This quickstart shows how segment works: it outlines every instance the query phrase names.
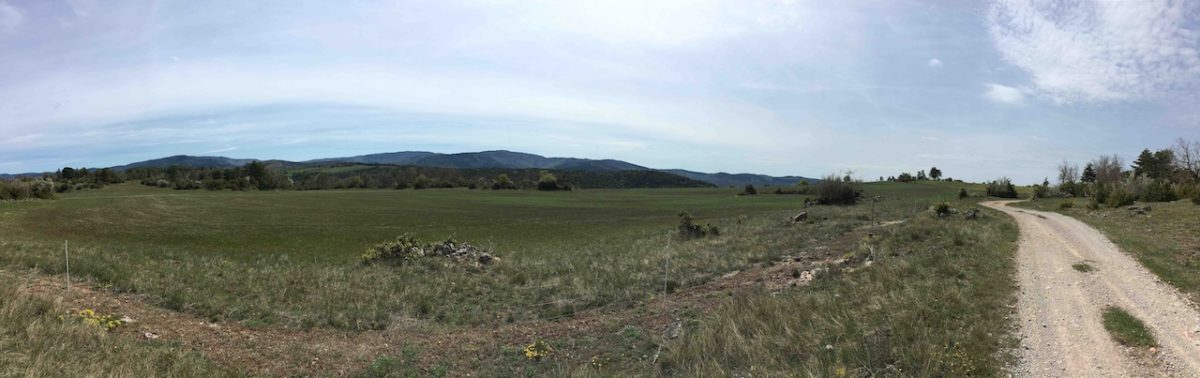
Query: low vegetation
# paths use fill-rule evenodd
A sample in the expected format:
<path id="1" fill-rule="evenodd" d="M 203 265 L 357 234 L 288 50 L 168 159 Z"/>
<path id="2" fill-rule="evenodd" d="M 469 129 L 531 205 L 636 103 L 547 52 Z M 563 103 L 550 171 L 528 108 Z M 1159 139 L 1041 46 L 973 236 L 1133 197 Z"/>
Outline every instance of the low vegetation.
<path id="1" fill-rule="evenodd" d="M 803 206 L 807 196 L 757 196 L 732 199 L 730 189 L 594 190 L 538 194 L 525 191 L 278 191 L 260 192 L 169 191 L 129 184 L 66 194 L 70 201 L 27 201 L 0 206 L 0 226 L 15 232 L 0 235 L 0 265 L 13 269 L 33 268 L 45 274 L 63 273 L 60 239 L 71 238 L 72 276 L 115 293 L 135 293 L 140 300 L 215 322 L 254 328 L 369 330 L 448 333 L 517 327 L 523 337 L 480 344 L 471 336 L 460 340 L 475 349 L 467 355 L 423 350 L 415 356 L 381 355 L 351 369 L 371 376 L 404 375 L 593 375 L 695 375 L 704 372 L 808 372 L 813 375 L 845 374 L 988 375 L 1002 370 L 1011 336 L 1007 319 L 993 314 L 1007 312 L 1015 292 L 1011 277 L 1016 228 L 1007 217 L 937 219 L 926 210 L 937 200 L 952 197 L 963 185 L 931 182 L 862 184 L 862 194 L 883 199 L 871 206 L 809 206 L 803 223 L 787 222 Z M 612 314 L 642 314 L 686 288 L 682 301 L 736 271 L 764 269 L 802 257 L 824 270 L 782 271 L 779 279 L 810 281 L 781 288 L 758 283 L 728 289 L 707 302 L 669 314 L 682 318 L 676 337 Z M 446 236 L 479 243 L 479 250 L 497 251 L 504 259 L 483 269 L 477 259 L 464 264 L 433 251 L 447 245 Z M 594 316 L 598 328 L 576 335 L 556 322 L 579 316 Z M 669 229 L 686 224 L 697 226 L 708 238 L 681 243 Z M 212 375 L 166 367 L 159 375 Z M 950 201 L 955 208 L 970 207 L 975 198 Z M 542 342 L 532 358 L 522 348 Z M 876 227 L 876 219 L 908 221 Z M 721 347 L 718 340 L 745 340 Z M 382 244 L 389 235 L 406 235 Z"/>
<path id="2" fill-rule="evenodd" d="M 1010 218 L 1001 216 L 986 217 L 974 222 L 958 218 L 946 222 L 926 213 L 893 228 L 878 229 L 851 250 L 853 267 L 818 275 L 810 285 L 775 293 L 767 290 L 736 297 L 729 303 L 710 311 L 679 340 L 666 345 L 663 373 L 684 376 L 783 376 L 787 375 L 843 377 L 873 376 L 1004 376 L 1003 367 L 1012 357 L 1005 353 L 1017 343 L 1007 330 L 1015 326 L 1002 315 L 1015 301 L 1015 242 L 1018 231 Z"/>
<path id="3" fill-rule="evenodd" d="M 1135 347 L 1141 347 L 1145 348 L 1155 346 L 1156 342 L 1153 335 L 1143 322 L 1119 307 L 1109 306 L 1103 311 L 1103 323 L 1105 328 L 1109 331 L 1113 338 L 1123 345 Z"/>
<path id="4" fill-rule="evenodd" d="M 0 366 L 0 376 L 43 377 L 68 376 L 76 377 L 99 376 L 235 376 L 207 362 L 201 354 L 183 350 L 167 343 L 145 342 L 106 332 L 117 320 L 105 315 L 98 315 L 93 311 L 74 311 L 53 300 L 24 293 L 18 287 L 21 277 L 0 271 L 0 352 L 3 356 Z"/>
<path id="5" fill-rule="evenodd" d="M 1094 269 L 1091 265 L 1085 262 L 1080 262 L 1072 265 L 1072 268 L 1080 272 L 1087 273 L 1093 271 Z"/>

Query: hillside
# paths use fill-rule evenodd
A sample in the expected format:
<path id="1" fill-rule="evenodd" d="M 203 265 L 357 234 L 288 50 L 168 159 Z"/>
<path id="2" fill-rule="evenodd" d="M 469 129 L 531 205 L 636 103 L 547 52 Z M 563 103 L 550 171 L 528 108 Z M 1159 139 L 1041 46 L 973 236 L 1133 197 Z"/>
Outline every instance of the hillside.
<path id="1" fill-rule="evenodd" d="M 164 168 L 172 166 L 176 166 L 198 168 L 229 168 L 241 166 L 257 160 L 255 159 L 236 159 L 224 157 L 212 156 L 198 156 L 176 155 L 168 157 L 138 162 L 120 166 L 111 167 L 112 169 L 120 171 L 137 168 Z"/>
<path id="2" fill-rule="evenodd" d="M 502 150 L 448 154 L 420 151 L 408 151 L 317 159 L 298 162 L 279 160 L 236 159 L 214 156 L 194 156 L 180 155 L 128 164 L 111 168 L 118 170 L 138 168 L 165 168 L 171 166 L 179 166 L 197 168 L 227 168 L 241 166 L 252 161 L 262 161 L 273 169 L 292 170 L 308 167 L 342 166 L 357 164 L 462 169 L 519 169 L 552 170 L 562 172 L 657 172 L 663 174 L 610 174 L 607 179 L 632 179 L 634 183 L 649 180 L 655 182 L 665 182 L 668 176 L 677 176 L 718 186 L 740 186 L 748 184 L 759 186 L 780 186 L 793 185 L 801 181 L 816 182 L 816 179 L 797 176 L 786 176 L 780 177 L 757 174 L 706 173 L 679 169 L 655 169 L 615 159 L 588 159 L 564 157 L 546 157 L 534 154 Z"/>
<path id="3" fill-rule="evenodd" d="M 703 181 L 719 186 L 727 186 L 729 185 L 740 186 L 748 184 L 758 186 L 786 186 L 795 185 L 802 181 L 807 181 L 811 183 L 819 181 L 818 179 L 795 176 L 784 176 L 780 177 L 757 174 L 741 173 L 737 174 L 723 173 L 705 173 L 676 169 L 662 170 L 664 171 L 696 180 Z"/>

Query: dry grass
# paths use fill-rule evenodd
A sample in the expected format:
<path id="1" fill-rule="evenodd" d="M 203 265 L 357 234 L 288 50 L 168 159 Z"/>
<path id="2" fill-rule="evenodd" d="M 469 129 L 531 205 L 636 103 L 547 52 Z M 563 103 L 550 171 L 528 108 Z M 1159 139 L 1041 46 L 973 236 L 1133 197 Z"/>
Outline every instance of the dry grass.
<path id="1" fill-rule="evenodd" d="M 176 346 L 166 343 L 140 342 L 110 334 L 98 328 L 85 324 L 74 316 L 75 309 L 69 309 L 51 299 L 31 296 L 20 292 L 17 286 L 20 277 L 0 272 L 0 370 L 0 376 L 45 377 L 184 376 L 235 376 L 212 365 L 200 355 L 182 350 Z"/>
<path id="2" fill-rule="evenodd" d="M 940 220 L 927 215 L 890 229 L 871 242 L 879 259 L 869 267 L 821 276 L 812 285 L 777 293 L 762 291 L 754 295 L 742 296 L 705 316 L 686 337 L 667 345 L 670 352 L 662 367 L 665 372 L 684 376 L 781 376 L 795 374 L 817 376 L 1001 376 L 1015 341 L 1008 333 L 1013 326 L 1006 315 L 1015 303 L 1014 258 L 1017 226 L 1008 218 L 988 209 L 986 219 L 974 222 L 957 219 Z"/>

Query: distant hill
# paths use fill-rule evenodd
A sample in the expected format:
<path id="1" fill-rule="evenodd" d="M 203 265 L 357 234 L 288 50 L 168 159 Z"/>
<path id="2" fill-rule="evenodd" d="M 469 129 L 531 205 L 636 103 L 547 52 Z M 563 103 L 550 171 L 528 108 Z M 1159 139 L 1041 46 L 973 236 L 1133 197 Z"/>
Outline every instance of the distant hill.
<path id="1" fill-rule="evenodd" d="M 416 151 L 402 151 L 404 152 L 384 153 L 363 155 L 348 157 L 329 158 L 310 160 L 302 163 L 325 163 L 336 162 L 353 163 L 376 164 L 403 165 L 411 164 L 421 159 L 439 154 L 430 152 Z"/>
<path id="2" fill-rule="evenodd" d="M 545 169 L 591 171 L 648 170 L 648 168 L 617 160 L 598 160 L 571 158 L 549 158 L 533 154 L 501 150 L 479 152 L 446 154 L 413 151 L 365 155 L 349 157 L 311 160 L 305 163 L 328 163 L 332 162 L 401 165 L 466 169 L 476 168 Z"/>
<path id="3" fill-rule="evenodd" d="M 407 166 L 462 169 L 542 169 L 559 171 L 606 172 L 638 171 L 663 172 L 719 186 L 752 184 L 758 186 L 780 186 L 793 185 L 801 181 L 815 182 L 819 180 L 797 176 L 786 176 L 780 177 L 756 174 L 705 173 L 678 169 L 653 169 L 619 160 L 607 159 L 588 159 L 561 157 L 546 157 L 534 154 L 502 150 L 448 154 L 419 151 L 406 151 L 319 159 L 297 162 L 278 160 L 237 159 L 224 157 L 180 155 L 128 164 L 111 168 L 119 170 L 154 167 L 165 168 L 173 165 L 202 168 L 225 168 L 241 166 L 253 161 L 260 161 L 272 168 L 289 170 L 302 168 L 354 164 Z M 652 175 L 639 176 L 633 175 L 621 175 L 630 178 L 636 177 L 642 181 L 664 182 L 665 178 Z"/>
<path id="4" fill-rule="evenodd" d="M 726 186 L 730 185 L 739 186 L 749 185 L 762 186 L 786 186 L 795 185 L 802 181 L 806 181 L 814 183 L 820 180 L 816 179 L 797 176 L 784 176 L 780 177 L 757 174 L 742 173 L 734 174 L 726 173 L 722 172 L 718 173 L 704 173 L 678 169 L 662 170 L 696 180 L 707 182 L 719 186 Z"/>
<path id="5" fill-rule="evenodd" d="M 138 162 L 120 166 L 111 167 L 112 169 L 120 171 L 137 168 L 164 168 L 172 166 L 177 166 L 199 168 L 228 168 L 242 166 L 257 160 L 255 159 L 236 159 L 224 157 L 177 155 L 163 158 Z"/>

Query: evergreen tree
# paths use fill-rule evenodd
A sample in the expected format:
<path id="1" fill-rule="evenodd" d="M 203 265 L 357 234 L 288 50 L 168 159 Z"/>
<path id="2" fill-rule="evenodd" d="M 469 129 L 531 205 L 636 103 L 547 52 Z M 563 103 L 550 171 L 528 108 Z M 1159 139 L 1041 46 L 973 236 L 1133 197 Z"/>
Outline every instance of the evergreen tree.
<path id="1" fill-rule="evenodd" d="M 1081 177 L 1081 182 L 1090 183 L 1095 182 L 1096 177 L 1096 173 L 1094 167 L 1092 163 L 1088 163 L 1085 167 Z"/>

